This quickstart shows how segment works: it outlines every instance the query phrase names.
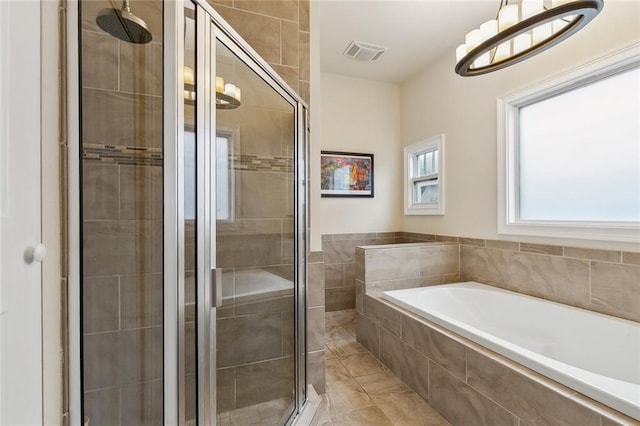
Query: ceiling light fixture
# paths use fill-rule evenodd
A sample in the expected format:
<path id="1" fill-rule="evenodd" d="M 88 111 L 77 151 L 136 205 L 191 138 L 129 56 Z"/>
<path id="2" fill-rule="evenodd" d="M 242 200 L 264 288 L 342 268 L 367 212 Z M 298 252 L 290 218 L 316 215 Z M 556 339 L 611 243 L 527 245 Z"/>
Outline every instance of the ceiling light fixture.
<path id="1" fill-rule="evenodd" d="M 603 8 L 603 0 L 547 0 L 548 8 L 543 0 L 523 0 L 518 3 L 508 4 L 508 0 L 502 0 L 496 19 L 483 23 L 479 29 L 475 29 L 466 34 L 464 43 L 456 48 L 456 61 L 455 72 L 462 76 L 476 76 L 499 70 L 522 61 L 546 50 L 574 34 L 588 24 Z"/>
<path id="2" fill-rule="evenodd" d="M 241 89 L 233 84 L 229 83 L 225 84 L 223 78 L 216 76 L 215 81 L 216 105 L 216 109 L 237 109 L 241 104 Z M 184 66 L 184 97 L 185 103 L 192 105 L 195 104 L 196 95 L 194 81 L 194 72 L 192 68 Z"/>

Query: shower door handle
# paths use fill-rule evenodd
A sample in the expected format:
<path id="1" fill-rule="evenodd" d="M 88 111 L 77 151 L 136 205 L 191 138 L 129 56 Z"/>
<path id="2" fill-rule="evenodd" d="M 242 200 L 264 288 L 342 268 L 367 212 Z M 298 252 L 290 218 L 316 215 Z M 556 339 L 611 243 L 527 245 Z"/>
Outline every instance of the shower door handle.
<path id="1" fill-rule="evenodd" d="M 211 268 L 212 293 L 212 300 L 211 306 L 216 308 L 222 306 L 222 284 L 223 280 L 222 273 L 222 268 Z"/>

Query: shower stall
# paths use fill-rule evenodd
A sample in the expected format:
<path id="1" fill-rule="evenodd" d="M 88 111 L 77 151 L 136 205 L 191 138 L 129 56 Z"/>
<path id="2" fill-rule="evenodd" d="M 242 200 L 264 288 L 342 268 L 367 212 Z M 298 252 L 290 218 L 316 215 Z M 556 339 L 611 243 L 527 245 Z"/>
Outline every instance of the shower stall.
<path id="1" fill-rule="evenodd" d="M 71 276 L 78 272 L 69 297 L 69 393 L 71 425 L 233 424 L 283 425 L 293 423 L 306 402 L 306 195 L 307 107 L 303 101 L 205 1 L 127 0 L 121 5 L 105 0 L 70 3 L 69 40 L 69 112 L 71 116 L 69 170 L 70 242 L 77 241 L 79 249 L 70 251 Z"/>

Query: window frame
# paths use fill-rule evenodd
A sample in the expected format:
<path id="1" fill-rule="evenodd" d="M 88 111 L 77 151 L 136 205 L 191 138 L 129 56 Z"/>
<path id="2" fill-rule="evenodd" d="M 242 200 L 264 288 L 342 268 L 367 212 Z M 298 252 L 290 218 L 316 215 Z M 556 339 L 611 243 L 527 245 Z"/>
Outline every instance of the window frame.
<path id="1" fill-rule="evenodd" d="M 441 134 L 410 145 L 404 148 L 404 215 L 445 215 L 445 193 L 444 189 L 445 181 L 445 170 L 444 166 L 445 152 L 445 135 Z M 438 198 L 436 202 L 432 203 L 416 203 L 414 187 L 417 183 L 434 181 L 437 180 L 438 188 Z M 416 167 L 417 155 L 437 151 L 437 172 L 422 176 L 415 176 L 414 171 Z"/>
<path id="2" fill-rule="evenodd" d="M 634 242 L 640 241 L 640 222 L 614 222 L 526 220 L 520 218 L 519 203 L 520 198 L 519 189 L 519 109 L 526 106 L 570 91 L 629 70 L 640 67 L 640 43 L 636 42 L 610 53 L 551 77 L 547 79 L 503 96 L 497 98 L 497 126 L 498 180 L 497 184 L 498 196 L 498 233 L 509 235 L 553 237 L 607 241 Z"/>
<path id="3" fill-rule="evenodd" d="M 235 175 L 235 171 L 233 163 L 233 158 L 236 152 L 236 141 L 240 141 L 239 134 L 241 129 L 234 129 L 222 127 L 219 127 L 216 132 L 215 140 L 217 153 L 217 148 L 218 138 L 223 138 L 227 140 L 227 149 L 228 155 L 226 163 L 227 163 L 228 181 L 227 189 L 228 193 L 228 218 L 218 218 L 217 213 L 215 211 L 217 223 L 236 223 L 235 199 L 236 195 L 235 188 L 236 188 Z M 218 170 L 218 164 L 215 165 L 216 181 L 218 178 L 218 174 L 221 170 Z M 216 155 L 216 159 L 218 159 L 218 155 Z M 216 206 L 219 204 L 216 201 Z"/>

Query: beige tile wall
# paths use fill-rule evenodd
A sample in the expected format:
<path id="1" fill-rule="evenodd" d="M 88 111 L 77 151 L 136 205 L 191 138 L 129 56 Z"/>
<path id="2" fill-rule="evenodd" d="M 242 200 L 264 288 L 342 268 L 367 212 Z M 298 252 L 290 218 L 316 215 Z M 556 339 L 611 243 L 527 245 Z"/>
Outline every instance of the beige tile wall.
<path id="1" fill-rule="evenodd" d="M 356 309 L 362 310 L 363 297 L 364 293 L 376 293 L 386 290 L 393 290 L 448 283 L 459 281 L 459 248 L 458 243 L 448 242 L 424 242 L 422 243 L 403 243 L 378 246 L 364 246 L 356 247 Z"/>
<path id="2" fill-rule="evenodd" d="M 638 424 L 634 420 L 618 412 L 467 340 L 381 299 L 367 294 L 364 298 L 364 309 L 359 312 L 357 320 L 357 340 L 368 349 L 442 415 L 453 424 L 466 425 L 471 421 L 478 425 L 510 425 L 539 424 L 598 425 L 605 424 L 627 425 Z"/>
<path id="3" fill-rule="evenodd" d="M 308 352 L 307 373 L 308 383 L 313 385 L 316 391 L 321 394 L 325 392 L 325 305 L 324 282 L 324 257 L 322 252 L 311 252 L 308 257 L 307 305 L 308 307 L 307 330 L 307 342 Z"/>
<path id="4" fill-rule="evenodd" d="M 322 243 L 325 265 L 325 303 L 327 312 L 355 308 L 355 247 L 363 245 L 369 245 L 392 244 L 397 242 L 395 232 L 383 232 L 381 233 L 351 234 L 331 234 L 322 236 Z"/>
<path id="5" fill-rule="evenodd" d="M 116 156 L 107 162 L 85 156 L 82 162 L 82 230 L 83 236 L 82 257 L 84 409 L 92 424 L 129 425 L 161 423 L 163 411 L 162 332 L 162 167 L 141 165 L 126 158 Z M 101 31 L 95 23 L 96 13 L 103 8 L 112 7 L 108 0 L 81 1 L 81 30 L 82 144 L 136 148 L 162 148 L 162 1 L 133 0 L 130 4 L 135 13 L 149 24 L 154 40 L 147 45 L 132 45 L 118 40 Z"/>
<path id="6" fill-rule="evenodd" d="M 208 0 L 214 8 L 289 85 L 295 91 L 309 104 L 310 59 L 309 0 Z"/>
<path id="7" fill-rule="evenodd" d="M 358 269 L 357 264 L 352 264 L 358 255 L 355 246 L 378 244 L 439 242 L 455 244 L 439 250 L 459 251 L 459 264 L 453 260 L 448 263 L 437 258 L 445 254 L 434 251 L 428 274 L 434 276 L 431 282 L 425 278 L 426 269 L 418 275 L 410 260 L 414 257 L 408 253 L 394 255 L 389 250 L 369 255 L 381 257 L 369 263 L 377 265 L 371 271 L 369 289 L 382 288 L 404 288 L 445 282 L 466 281 L 475 281 L 590 310 L 635 321 L 640 320 L 640 253 L 600 250 L 562 246 L 534 244 L 515 241 L 489 240 L 450 236 L 398 232 L 385 234 L 393 237 L 374 240 L 374 234 L 355 234 L 323 235 L 323 247 L 325 251 L 325 279 L 327 310 L 347 309 L 353 307 L 361 296 L 365 279 L 356 280 L 356 288 L 351 288 L 352 278 L 344 272 Z M 332 293 L 337 289 L 339 298 Z"/>
<path id="8" fill-rule="evenodd" d="M 635 261 L 637 253 L 610 251 L 568 247 L 485 240 L 477 240 L 475 245 L 460 241 L 460 273 L 462 281 L 478 281 L 514 291 L 602 313 L 640 322 L 640 266 Z"/>

